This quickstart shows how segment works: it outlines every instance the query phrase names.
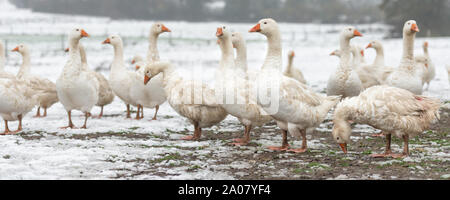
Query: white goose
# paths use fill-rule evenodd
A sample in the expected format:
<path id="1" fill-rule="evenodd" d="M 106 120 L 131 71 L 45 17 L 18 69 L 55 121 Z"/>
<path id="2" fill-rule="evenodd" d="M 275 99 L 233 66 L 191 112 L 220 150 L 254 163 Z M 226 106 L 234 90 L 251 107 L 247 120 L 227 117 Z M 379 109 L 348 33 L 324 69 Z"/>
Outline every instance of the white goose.
<path id="1" fill-rule="evenodd" d="M 123 42 L 120 36 L 116 35 L 111 35 L 101 44 L 111 44 L 114 48 L 114 58 L 109 76 L 109 82 L 112 89 L 115 95 L 117 96 L 126 104 L 127 110 L 126 118 L 131 118 L 130 111 L 130 105 L 138 106 L 137 101 L 130 96 L 130 91 L 133 83 L 138 77 L 137 72 L 127 70 L 124 63 L 123 56 Z"/>
<path id="2" fill-rule="evenodd" d="M 114 94 L 111 88 L 107 79 L 100 73 L 90 69 L 88 66 L 87 62 L 87 58 L 84 46 L 80 43 L 79 45 L 81 61 L 83 66 L 83 70 L 85 70 L 92 74 L 94 76 L 95 76 L 99 84 L 98 97 L 99 95 L 98 101 L 95 106 L 99 106 L 101 109 L 100 114 L 99 112 L 98 118 L 102 118 L 103 114 L 103 110 L 104 106 L 110 104 L 114 99 Z M 67 47 L 66 52 L 70 51 Z"/>
<path id="3" fill-rule="evenodd" d="M 420 32 L 415 20 L 410 20 L 405 23 L 403 29 L 403 55 L 399 67 L 394 70 L 386 79 L 385 84 L 396 87 L 400 88 L 405 89 L 416 94 L 422 94 L 422 69 L 415 63 L 414 58 L 414 41 L 416 33 Z"/>
<path id="4" fill-rule="evenodd" d="M 6 61 L 5 52 L 6 54 L 4 45 L 2 41 L 0 41 L 0 78 L 14 78 L 16 77 L 12 74 L 5 71 L 4 72 L 4 68 Z"/>
<path id="5" fill-rule="evenodd" d="M 76 28 L 69 33 L 69 58 L 61 74 L 56 83 L 56 87 L 59 100 L 62 103 L 68 114 L 68 126 L 62 128 L 74 128 L 71 118 L 71 110 L 79 110 L 86 114 L 84 124 L 81 128 L 87 128 L 87 120 L 90 115 L 91 108 L 98 102 L 98 94 L 99 84 L 95 76 L 85 70 L 81 62 L 81 59 L 79 47 L 79 41 L 81 38 L 90 36 L 82 29 Z"/>
<path id="6" fill-rule="evenodd" d="M 306 80 L 305 80 L 303 75 L 301 71 L 300 70 L 293 67 L 293 60 L 295 56 L 295 52 L 294 51 L 290 51 L 288 54 L 288 64 L 286 69 L 284 73 L 285 76 L 292 78 L 304 84 L 307 84 Z"/>
<path id="7" fill-rule="evenodd" d="M 25 115 L 30 111 L 39 103 L 38 98 L 40 97 L 40 93 L 32 89 L 26 82 L 22 80 L 4 78 L 0 80 L 0 113 L 5 123 L 5 130 L 2 135 L 19 133 L 22 129 L 22 120 Z M 8 121 L 15 121 L 19 120 L 18 130 L 14 131 L 10 131 L 8 125 Z"/>
<path id="8" fill-rule="evenodd" d="M 183 137 L 184 140 L 200 140 L 202 128 L 213 126 L 225 119 L 227 115 L 226 111 L 217 104 L 215 96 L 215 91 L 207 86 L 206 84 L 192 80 L 185 80 L 178 75 L 170 64 L 166 62 L 156 62 L 147 65 L 145 69 L 144 83 L 146 84 L 154 77 L 162 72 L 164 88 L 168 98 L 167 97 L 168 102 L 175 111 L 182 116 L 187 118 L 194 126 L 194 135 L 192 136 Z"/>
<path id="9" fill-rule="evenodd" d="M 282 63 L 281 54 L 282 49 L 280 32 L 276 21 L 272 19 L 261 19 L 259 23 L 250 30 L 250 32 L 258 32 L 266 36 L 268 41 L 268 50 L 266 58 L 261 71 L 258 75 L 258 86 L 264 88 L 271 88 L 271 95 L 266 92 L 259 95 L 258 104 L 274 119 L 275 119 L 283 134 L 282 147 L 268 147 L 274 150 L 286 150 L 290 147 L 287 141 L 287 130 L 292 136 L 297 137 L 301 135 L 303 139 L 301 148 L 288 150 L 300 153 L 306 151 L 307 147 L 306 131 L 317 127 L 325 118 L 329 110 L 339 101 L 339 97 L 334 96 L 330 97 L 323 97 L 314 92 L 305 85 L 291 78 L 282 75 L 281 70 Z M 269 98 L 270 102 L 263 102 Z M 258 91 L 264 91 L 260 87 Z"/>
<path id="10" fill-rule="evenodd" d="M 252 128 L 256 126 L 260 126 L 270 121 L 271 117 L 264 114 L 262 109 L 252 97 L 257 96 L 252 89 L 251 91 L 253 81 L 247 79 L 247 74 L 243 65 L 248 65 L 245 63 L 235 63 L 233 53 L 233 48 L 232 35 L 225 26 L 217 28 L 216 34 L 222 53 L 222 57 L 220 63 L 220 67 L 216 76 L 216 78 L 220 83 L 219 87 L 224 87 L 225 93 L 224 103 L 219 105 L 229 114 L 238 118 L 238 119 L 244 126 L 244 137 L 235 139 L 235 145 L 246 145 L 250 140 L 250 133 Z M 238 38 L 235 38 L 234 47 L 242 47 L 244 42 L 242 37 Z M 241 51 L 237 51 L 238 59 L 242 59 L 239 55 L 244 53 Z M 233 97 L 232 102 L 229 102 L 229 97 Z"/>
<path id="11" fill-rule="evenodd" d="M 40 95 L 39 104 L 35 117 L 45 117 L 47 116 L 47 109 L 57 102 L 58 102 L 58 98 L 56 89 L 56 85 L 48 79 L 33 75 L 30 71 L 30 63 L 31 65 L 30 56 L 30 51 L 28 46 L 24 44 L 21 44 L 12 50 L 14 52 L 18 52 L 22 55 L 23 61 L 18 73 L 17 78 L 26 82 L 31 88 L 35 90 L 39 90 L 42 94 Z M 40 111 L 40 107 L 44 108 L 44 114 L 41 116 Z"/>
<path id="12" fill-rule="evenodd" d="M 143 115 L 138 117 L 140 108 L 142 112 L 144 107 L 149 108 L 155 108 L 155 112 L 154 116 L 151 120 L 156 120 L 159 106 L 165 102 L 167 98 L 163 88 L 163 80 L 162 75 L 154 78 L 148 83 L 145 85 L 143 84 L 144 70 L 138 70 L 138 79 L 136 79 L 130 90 L 132 99 L 133 98 L 138 102 L 138 110 L 136 119 L 142 119 Z M 156 23 L 151 26 L 149 37 L 149 46 L 146 63 L 150 63 L 158 61 L 160 59 L 158 50 L 157 45 L 158 38 L 161 33 L 168 32 L 172 32 L 164 24 L 160 23 Z"/>
<path id="13" fill-rule="evenodd" d="M 429 88 L 430 83 L 435 77 L 435 67 L 430 58 L 428 50 L 429 44 L 428 42 L 424 42 L 423 45 L 423 47 L 424 55 L 420 55 L 415 57 L 416 64 L 423 65 L 423 67 L 422 68 L 424 72 L 423 73 L 423 86 L 426 82 L 427 85 L 426 90 L 430 89 Z"/>
<path id="14" fill-rule="evenodd" d="M 328 80 L 327 89 L 327 96 L 337 95 L 341 95 L 342 97 L 346 97 L 357 96 L 363 89 L 361 81 L 358 75 L 352 68 L 350 61 L 350 40 L 357 36 L 363 36 L 360 32 L 353 27 L 347 27 L 342 30 L 340 37 L 340 63 L 336 71 L 332 73 Z"/>
<path id="15" fill-rule="evenodd" d="M 334 115 L 334 126 L 332 132 L 333 137 L 345 153 L 347 152 L 347 145 L 350 141 L 351 127 L 349 121 L 350 120 L 359 124 L 367 124 L 383 131 L 386 136 L 386 150 L 384 154 L 374 154 L 373 157 L 401 157 L 408 156 L 409 152 L 408 145 L 408 139 L 417 135 L 428 129 L 431 123 L 439 118 L 440 101 L 437 99 L 416 95 L 406 90 L 398 88 L 382 85 L 384 86 L 375 86 L 365 90 L 359 96 L 345 99 L 337 105 Z M 404 139 L 404 149 L 403 154 L 392 154 L 390 146 L 392 134 Z"/>
<path id="16" fill-rule="evenodd" d="M 394 71 L 394 67 L 386 66 L 385 63 L 384 54 L 384 50 L 383 46 L 381 42 L 377 40 L 374 40 L 369 43 L 366 48 L 367 49 L 371 48 L 375 49 L 376 53 L 376 56 L 374 61 L 372 65 L 368 68 L 366 69 L 372 73 L 376 74 L 377 78 L 377 79 L 380 84 L 386 81 L 387 77 Z M 369 69 L 373 67 L 372 71 Z"/>

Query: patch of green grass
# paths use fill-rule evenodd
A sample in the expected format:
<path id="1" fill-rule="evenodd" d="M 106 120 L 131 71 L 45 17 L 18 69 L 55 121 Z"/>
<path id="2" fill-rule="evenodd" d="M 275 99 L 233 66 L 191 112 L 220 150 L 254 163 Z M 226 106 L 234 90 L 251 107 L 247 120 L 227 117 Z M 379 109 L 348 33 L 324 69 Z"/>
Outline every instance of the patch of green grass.
<path id="1" fill-rule="evenodd" d="M 10 159 L 12 157 L 9 155 L 4 155 L 3 158 L 6 159 Z"/>
<path id="2" fill-rule="evenodd" d="M 171 154 L 166 154 L 164 157 L 149 161 L 152 163 L 159 163 L 164 161 L 175 160 L 181 159 L 183 157 L 178 153 L 175 153 Z"/>
<path id="3" fill-rule="evenodd" d="M 304 168 L 297 168 L 293 170 L 293 174 L 294 173 L 298 174 L 309 173 L 309 170 L 308 170 Z"/>
<path id="4" fill-rule="evenodd" d="M 133 130 L 136 130 L 140 128 L 141 127 L 131 127 L 127 129 Z"/>
<path id="5" fill-rule="evenodd" d="M 187 169 L 190 171 L 192 171 L 197 170 L 202 168 L 202 167 L 198 165 L 194 165 L 192 166 L 191 166 Z"/>
<path id="6" fill-rule="evenodd" d="M 372 154 L 372 151 L 370 150 L 366 150 L 361 153 L 364 155 L 368 155 Z"/>

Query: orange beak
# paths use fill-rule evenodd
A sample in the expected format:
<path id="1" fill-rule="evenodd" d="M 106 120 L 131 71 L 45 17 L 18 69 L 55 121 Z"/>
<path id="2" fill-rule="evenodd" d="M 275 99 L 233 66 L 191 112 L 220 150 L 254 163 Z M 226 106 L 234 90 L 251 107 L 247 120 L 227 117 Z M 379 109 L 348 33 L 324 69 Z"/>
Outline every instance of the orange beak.
<path id="1" fill-rule="evenodd" d="M 347 152 L 347 144 L 346 143 L 342 143 L 340 144 L 339 144 L 342 150 L 346 155 Z"/>
<path id="2" fill-rule="evenodd" d="M 131 64 L 135 64 L 135 60 L 133 59 L 131 62 Z"/>
<path id="3" fill-rule="evenodd" d="M 13 52 L 19 51 L 19 46 L 15 47 L 12 51 Z"/>
<path id="4" fill-rule="evenodd" d="M 81 31 L 81 36 L 84 37 L 89 37 L 89 34 L 86 32 L 85 31 L 83 28 Z"/>
<path id="5" fill-rule="evenodd" d="M 367 49 L 372 47 L 372 43 L 369 43 L 366 48 Z"/>
<path id="6" fill-rule="evenodd" d="M 412 24 L 411 29 L 411 31 L 415 32 L 419 32 L 420 31 L 417 25 L 418 24 Z"/>
<path id="7" fill-rule="evenodd" d="M 427 47 L 428 47 L 428 42 L 424 42 L 424 46 Z"/>
<path id="8" fill-rule="evenodd" d="M 295 56 L 295 52 L 292 52 L 291 55 L 293 58 Z"/>
<path id="9" fill-rule="evenodd" d="M 106 40 L 101 43 L 103 44 L 110 44 L 111 43 L 109 38 L 106 39 Z"/>
<path id="10" fill-rule="evenodd" d="M 248 31 L 250 32 L 260 32 L 261 30 L 259 22 L 258 24 L 253 27 L 253 28 Z"/>
<path id="11" fill-rule="evenodd" d="M 333 52 L 330 53 L 330 56 L 336 55 L 335 54 L 334 50 Z"/>
<path id="12" fill-rule="evenodd" d="M 138 66 L 137 64 L 135 67 L 136 70 L 139 70 L 140 68 L 139 64 Z"/>
<path id="13" fill-rule="evenodd" d="M 357 36 L 362 37 L 363 36 L 358 30 L 354 30 L 354 36 Z"/>
<path id="14" fill-rule="evenodd" d="M 428 63 L 425 63 L 425 67 L 428 68 L 429 64 L 428 66 Z"/>
<path id="15" fill-rule="evenodd" d="M 163 24 L 162 26 L 162 30 L 161 28 L 162 32 L 171 32 L 171 30 L 165 26 Z"/>
<path id="16" fill-rule="evenodd" d="M 364 50 L 361 50 L 360 52 L 363 57 L 364 57 Z"/>
<path id="17" fill-rule="evenodd" d="M 220 26 L 218 29 L 217 27 L 216 36 L 217 37 L 219 37 L 223 35 L 223 30 Z"/>
<path id="18" fill-rule="evenodd" d="M 149 78 L 146 74 L 144 78 L 144 82 L 145 86 L 150 80 L 150 76 Z"/>
<path id="19" fill-rule="evenodd" d="M 65 52 L 69 52 L 69 50 L 71 49 L 67 48 L 66 47 Z"/>

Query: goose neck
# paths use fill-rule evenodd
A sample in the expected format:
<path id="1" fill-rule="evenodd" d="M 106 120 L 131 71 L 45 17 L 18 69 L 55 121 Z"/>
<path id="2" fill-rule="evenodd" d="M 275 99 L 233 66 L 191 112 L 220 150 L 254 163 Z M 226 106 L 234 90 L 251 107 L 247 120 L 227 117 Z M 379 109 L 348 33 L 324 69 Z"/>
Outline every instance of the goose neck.
<path id="1" fill-rule="evenodd" d="M 228 38 L 220 38 L 221 42 L 220 43 L 221 52 L 222 54 L 220 63 L 220 67 L 224 69 L 225 68 L 229 67 L 230 65 L 234 64 L 234 57 L 232 45 L 231 40 Z"/>
<path id="2" fill-rule="evenodd" d="M 6 59 L 5 58 L 5 50 L 3 45 L 0 41 L 0 70 L 3 71 Z"/>
<path id="3" fill-rule="evenodd" d="M 237 66 L 241 66 L 246 69 L 247 67 L 247 50 L 245 45 L 239 45 L 237 46 L 236 47 L 236 64 Z"/>
<path id="4" fill-rule="evenodd" d="M 374 63 L 376 65 L 380 66 L 384 66 L 384 51 L 383 47 L 379 47 L 377 48 L 376 49 L 376 57 Z"/>
<path id="5" fill-rule="evenodd" d="M 262 65 L 262 69 L 268 69 L 268 68 L 280 70 L 281 68 L 282 61 L 281 60 L 282 55 L 282 50 L 280 33 L 278 32 L 274 32 L 274 33 L 267 35 L 266 35 L 268 42 L 268 48 L 265 61 L 263 67 Z"/>
<path id="6" fill-rule="evenodd" d="M 414 59 L 414 44 L 415 34 L 409 34 L 405 32 L 403 34 L 403 51 L 402 62 L 412 62 Z"/>
<path id="7" fill-rule="evenodd" d="M 350 38 L 345 37 L 341 36 L 340 40 L 340 44 L 341 60 L 340 59 L 341 64 L 348 64 L 350 60 L 351 49 L 350 44 Z"/>
<path id="8" fill-rule="evenodd" d="M 20 79 L 21 78 L 29 74 L 30 72 L 30 56 L 28 51 L 25 51 L 21 53 L 23 62 L 22 63 L 22 64 L 17 75 Z"/>
<path id="9" fill-rule="evenodd" d="M 160 60 L 159 56 L 159 52 L 157 48 L 157 46 L 158 34 L 152 33 L 149 36 L 149 45 L 147 57 L 147 61 L 154 61 L 152 62 L 158 61 Z"/>

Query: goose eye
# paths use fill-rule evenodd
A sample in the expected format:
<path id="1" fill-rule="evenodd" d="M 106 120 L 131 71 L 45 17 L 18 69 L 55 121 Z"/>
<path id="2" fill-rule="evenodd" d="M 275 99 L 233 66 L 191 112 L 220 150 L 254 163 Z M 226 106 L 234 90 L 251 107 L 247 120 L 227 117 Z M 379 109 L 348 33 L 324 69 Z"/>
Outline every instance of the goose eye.
<path id="1" fill-rule="evenodd" d="M 339 137 L 335 138 L 338 140 L 339 140 Z"/>
<path id="2" fill-rule="evenodd" d="M 267 24 L 267 22 L 264 22 L 264 24 Z"/>
<path id="3" fill-rule="evenodd" d="M 158 27 L 160 27 L 159 23 L 157 26 Z"/>
<path id="4" fill-rule="evenodd" d="M 223 25 L 223 29 L 226 29 L 225 25 L 224 27 Z"/>
<path id="5" fill-rule="evenodd" d="M 79 31 L 79 29 L 76 29 L 76 31 Z"/>

